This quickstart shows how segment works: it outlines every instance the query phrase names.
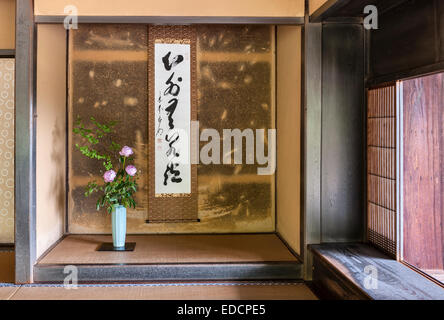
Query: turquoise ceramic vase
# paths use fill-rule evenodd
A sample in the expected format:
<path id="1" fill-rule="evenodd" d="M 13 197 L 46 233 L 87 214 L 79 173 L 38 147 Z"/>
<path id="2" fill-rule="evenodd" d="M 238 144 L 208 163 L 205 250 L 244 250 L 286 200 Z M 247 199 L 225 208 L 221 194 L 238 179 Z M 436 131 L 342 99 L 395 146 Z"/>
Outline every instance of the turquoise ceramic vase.
<path id="1" fill-rule="evenodd" d="M 113 207 L 112 214 L 112 228 L 113 244 L 114 248 L 125 248 L 126 230 L 126 208 L 121 205 L 117 205 Z"/>

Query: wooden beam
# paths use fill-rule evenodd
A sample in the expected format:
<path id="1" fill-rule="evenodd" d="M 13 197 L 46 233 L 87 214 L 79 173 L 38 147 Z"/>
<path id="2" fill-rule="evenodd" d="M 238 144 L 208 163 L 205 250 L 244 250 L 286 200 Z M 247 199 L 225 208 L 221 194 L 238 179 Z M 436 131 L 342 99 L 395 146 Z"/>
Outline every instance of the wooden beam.
<path id="1" fill-rule="evenodd" d="M 328 17 L 333 15 L 336 11 L 348 4 L 351 0 L 329 0 L 324 4 L 310 16 L 310 22 L 321 22 Z"/>
<path id="2" fill-rule="evenodd" d="M 36 240 L 35 236 L 36 226 L 36 189 L 35 170 L 36 166 L 35 147 L 35 84 L 36 52 L 33 0 L 17 0 L 16 7 L 16 76 L 15 97 L 16 101 L 15 124 L 15 227 L 16 283 L 32 283 L 32 273 L 36 251 Z"/>
<path id="3" fill-rule="evenodd" d="M 305 66 L 304 75 L 305 87 L 304 100 L 305 104 L 304 125 L 304 166 L 305 186 L 303 199 L 304 203 L 303 217 L 305 222 L 303 225 L 304 231 L 304 256 L 305 280 L 311 280 L 312 276 L 311 252 L 307 249 L 307 245 L 321 243 L 321 174 L 322 122 L 322 24 L 306 23 L 304 35 L 305 41 L 304 56 Z"/>
<path id="4" fill-rule="evenodd" d="M 375 5 L 378 10 L 378 14 L 381 15 L 390 10 L 402 4 L 408 0 L 329 0 L 317 10 L 310 16 L 310 21 L 313 22 L 329 21 L 333 18 L 360 17 L 364 17 L 364 8 L 368 5 Z"/>
<path id="5" fill-rule="evenodd" d="M 15 49 L 0 49 L 0 58 L 14 58 L 15 56 Z"/>
<path id="6" fill-rule="evenodd" d="M 109 265 L 99 264 L 89 264 L 76 265 L 80 283 L 98 282 L 139 281 L 173 281 L 206 280 L 286 280 L 302 280 L 302 264 L 297 262 L 264 262 L 262 263 L 226 263 L 222 264 L 216 263 L 172 264 L 113 264 Z M 63 283 L 67 275 L 63 273 L 66 265 L 43 265 L 37 264 L 34 269 L 34 279 L 36 283 Z"/>

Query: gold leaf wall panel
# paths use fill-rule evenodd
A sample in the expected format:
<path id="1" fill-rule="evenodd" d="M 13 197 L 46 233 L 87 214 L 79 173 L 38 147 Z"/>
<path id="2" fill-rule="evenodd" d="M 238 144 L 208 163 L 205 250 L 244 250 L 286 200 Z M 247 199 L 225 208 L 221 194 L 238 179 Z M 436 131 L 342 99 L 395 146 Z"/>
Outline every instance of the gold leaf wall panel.
<path id="1" fill-rule="evenodd" d="M 14 243 L 14 71 L 15 63 L 14 59 L 0 59 L 0 243 Z"/>
<path id="2" fill-rule="evenodd" d="M 258 165 L 198 165 L 198 215 L 201 222 L 179 223 L 146 223 L 148 208 L 147 188 L 148 144 L 148 47 L 148 25 L 85 25 L 81 24 L 79 29 L 70 32 L 69 51 L 69 115 L 70 131 L 77 115 L 84 119 L 94 116 L 100 121 L 119 120 L 118 135 L 113 139 L 136 148 L 136 166 L 141 169 L 140 191 L 136 195 L 138 208 L 128 211 L 128 233 L 190 233 L 271 232 L 275 229 L 274 176 L 261 176 L 256 174 Z M 197 67 L 198 119 L 201 131 L 206 128 L 216 128 L 222 137 L 222 129 L 263 129 L 274 128 L 275 118 L 275 43 L 273 26 L 203 26 L 197 26 Z M 92 178 L 101 179 L 99 174 L 100 163 L 85 158 L 73 147 L 79 138 L 69 134 L 69 201 L 68 228 L 71 233 L 111 233 L 110 218 L 105 212 L 95 212 L 95 199 L 84 198 L 83 193 L 87 182 Z"/>

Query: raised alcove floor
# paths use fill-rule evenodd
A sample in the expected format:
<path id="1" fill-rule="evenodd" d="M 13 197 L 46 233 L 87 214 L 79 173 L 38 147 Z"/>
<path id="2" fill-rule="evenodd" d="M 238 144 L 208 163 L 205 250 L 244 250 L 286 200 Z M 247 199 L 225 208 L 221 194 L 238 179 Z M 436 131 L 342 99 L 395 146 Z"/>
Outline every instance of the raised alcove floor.
<path id="1" fill-rule="evenodd" d="M 34 269 L 34 282 L 63 282 L 66 276 L 63 272 L 64 268 L 72 265 L 78 267 L 79 282 L 147 281 L 156 280 L 293 280 L 302 279 L 301 263 L 276 234 L 231 234 L 229 235 L 131 235 L 127 237 L 127 242 L 136 242 L 136 249 L 132 252 L 101 252 L 95 251 L 102 242 L 112 242 L 111 235 L 68 235 L 61 240 L 40 259 Z"/>

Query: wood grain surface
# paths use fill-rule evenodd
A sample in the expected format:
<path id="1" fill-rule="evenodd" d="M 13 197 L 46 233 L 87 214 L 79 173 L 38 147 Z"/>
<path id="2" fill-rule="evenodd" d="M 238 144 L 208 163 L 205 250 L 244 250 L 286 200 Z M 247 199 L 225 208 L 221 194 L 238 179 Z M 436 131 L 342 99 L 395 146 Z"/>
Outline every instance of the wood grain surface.
<path id="1" fill-rule="evenodd" d="M 440 300 L 444 299 L 444 288 L 438 285 L 399 262 L 382 253 L 378 250 L 366 244 L 354 243 L 348 244 L 331 244 L 313 245 L 311 248 L 315 256 L 319 258 L 323 263 L 327 264 L 332 271 L 356 291 L 359 291 L 361 296 L 365 295 L 374 300 Z M 374 274 L 377 279 L 377 288 L 368 290 L 365 286 L 365 282 L 369 275 L 368 267 L 372 267 L 376 272 Z M 332 281 L 337 282 L 334 278 Z"/>
<path id="2" fill-rule="evenodd" d="M 404 257 L 405 261 L 420 269 L 444 270 L 444 234 L 443 230 L 444 214 L 444 89 L 444 74 L 437 74 L 405 81 L 404 82 L 404 186 L 403 196 L 404 200 L 403 226 L 404 230 Z"/>

